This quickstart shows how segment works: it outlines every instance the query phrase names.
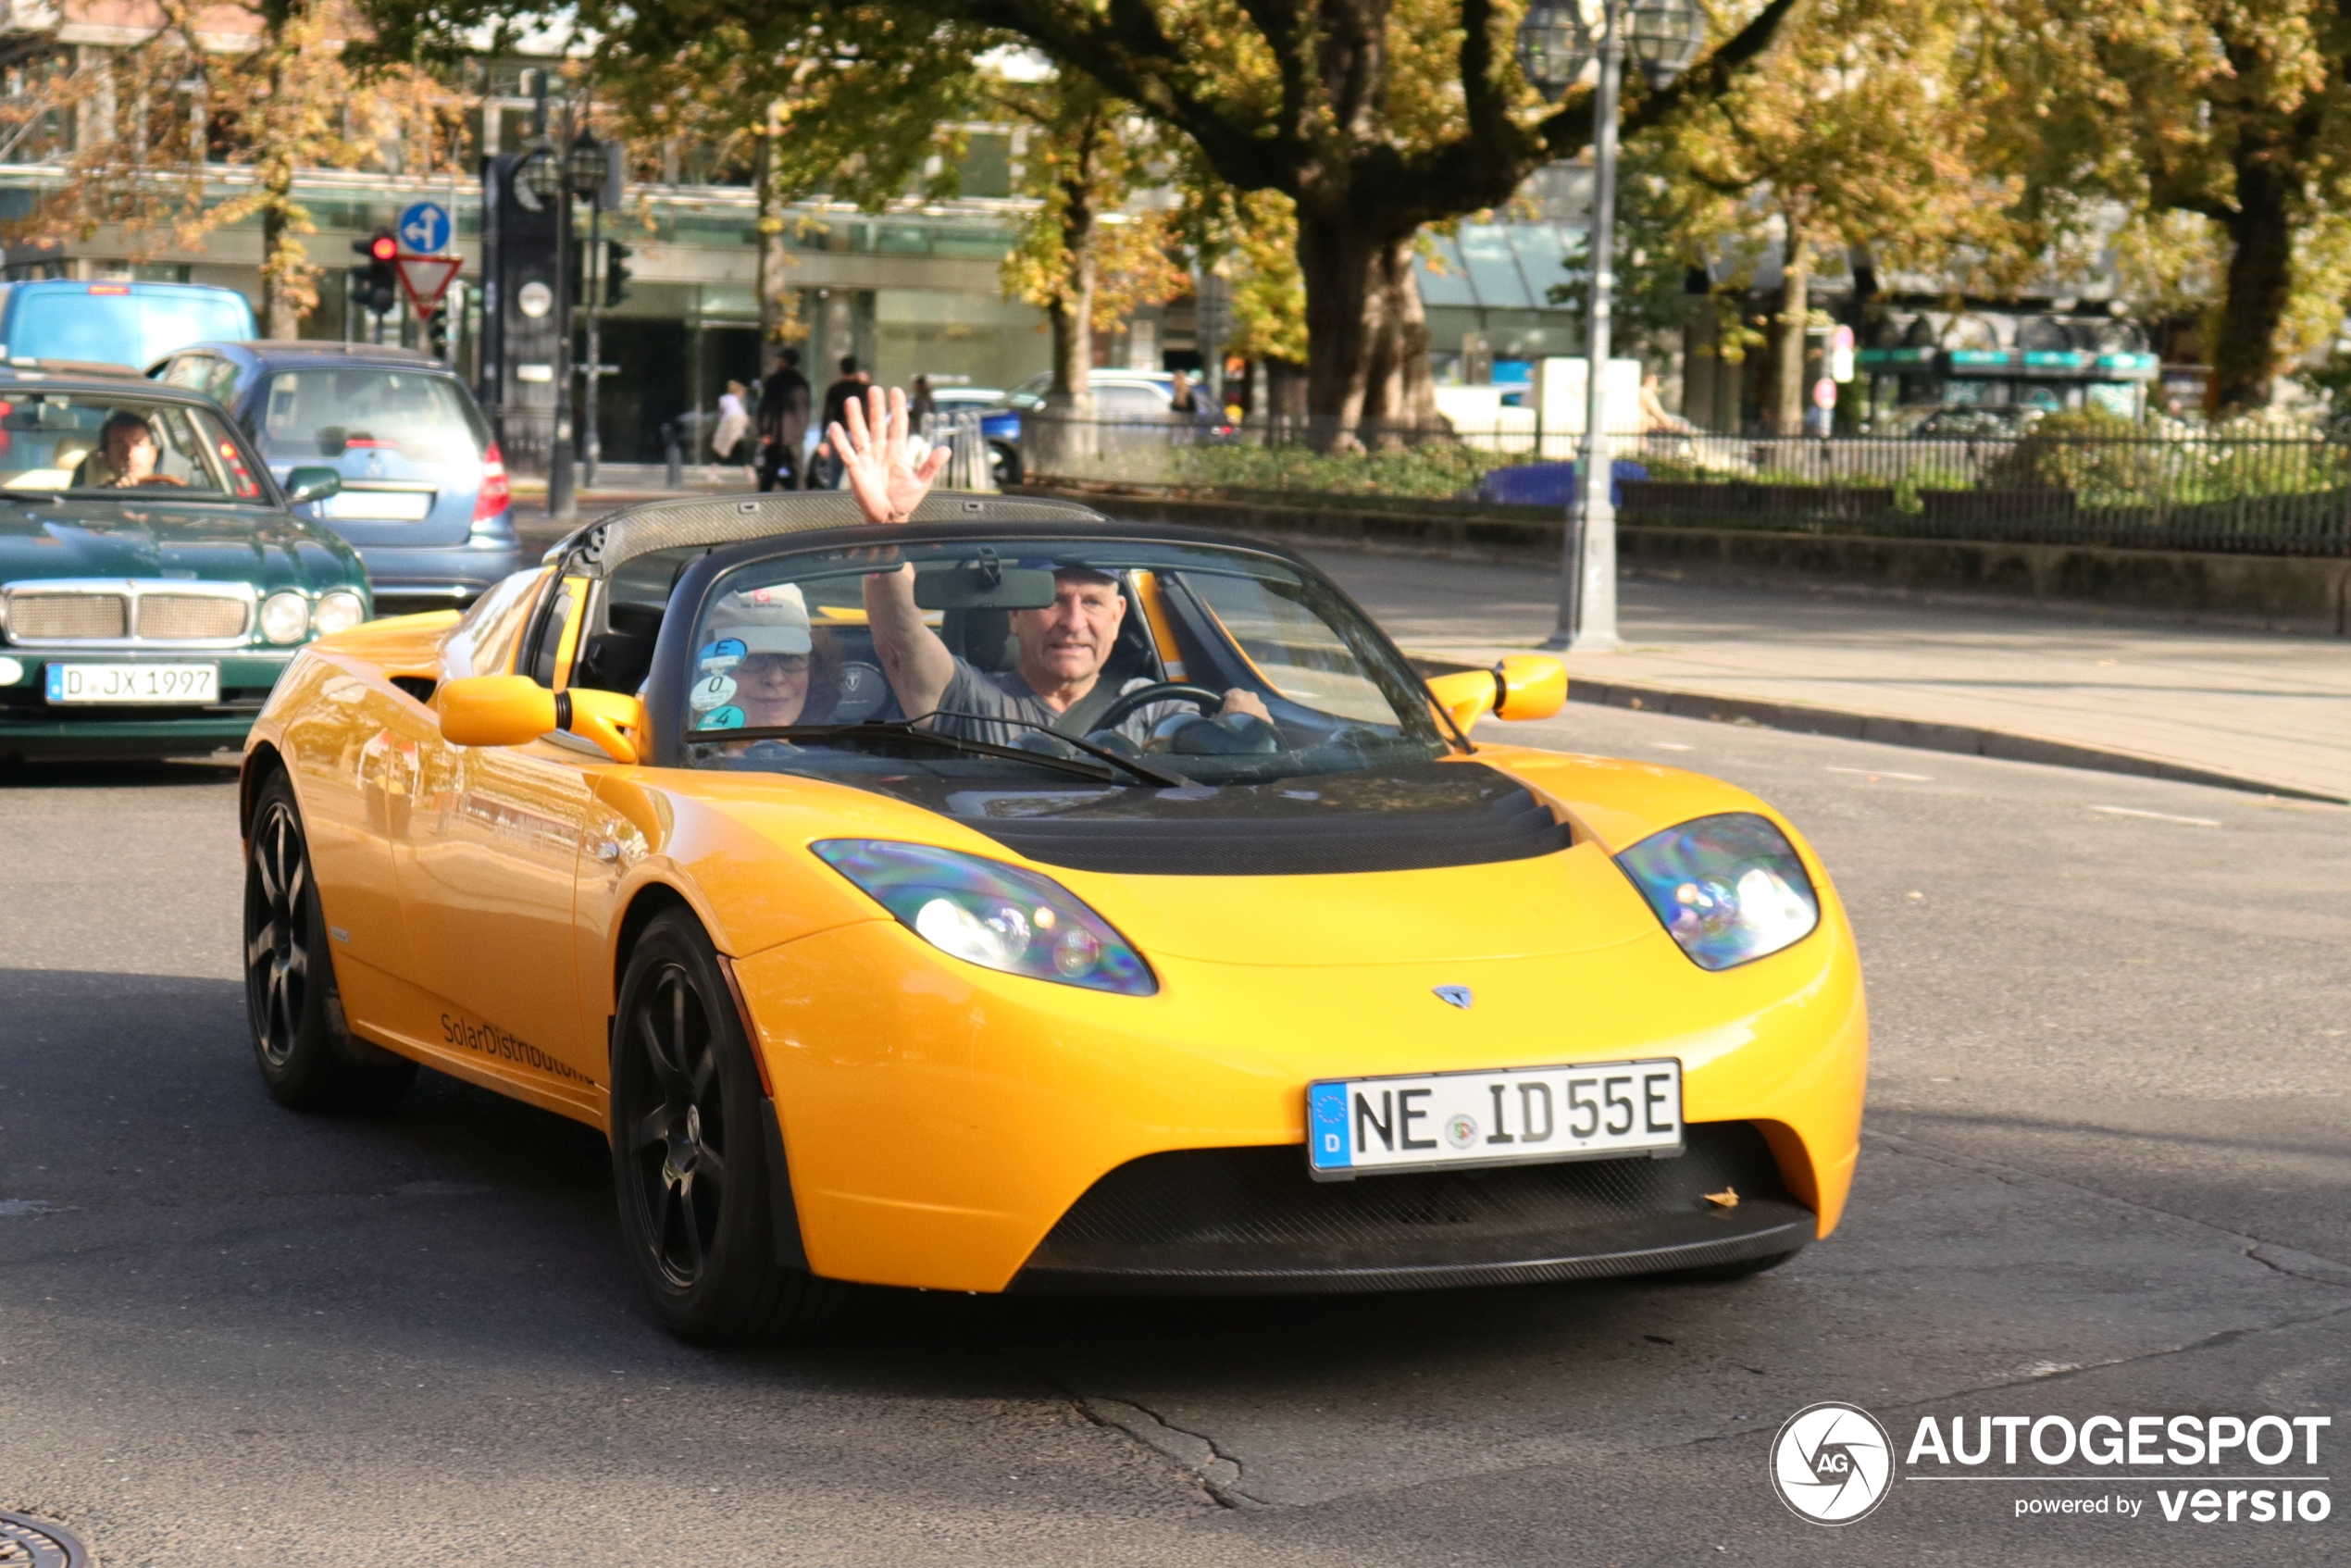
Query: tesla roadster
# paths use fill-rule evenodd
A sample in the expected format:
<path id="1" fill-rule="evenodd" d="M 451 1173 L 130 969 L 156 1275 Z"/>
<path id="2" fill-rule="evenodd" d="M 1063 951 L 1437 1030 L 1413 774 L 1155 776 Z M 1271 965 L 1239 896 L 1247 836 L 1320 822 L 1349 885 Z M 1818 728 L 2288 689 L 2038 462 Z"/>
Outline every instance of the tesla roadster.
<path id="1" fill-rule="evenodd" d="M 626 1245 L 665 1326 L 696 1340 L 736 1340 L 808 1318 L 844 1282 L 972 1291 L 1345 1292 L 1660 1274 L 1725 1279 L 1773 1266 L 1835 1226 L 1855 1162 L 1867 1046 L 1854 939 L 1823 867 L 1790 823 L 1746 791 L 1666 766 L 1497 743 L 1489 721 L 1549 717 L 1565 700 L 1562 667 L 1536 655 L 1426 680 L 1312 564 L 1274 545 L 1032 500 L 933 493 L 902 526 L 869 526 L 846 492 L 651 504 L 589 527 L 468 610 L 373 622 L 304 648 L 255 725 L 243 765 L 246 971 L 255 1050 L 267 1088 L 295 1107 L 384 1106 L 423 1064 L 605 1131 Z M 1038 722 L 1015 674 L 1049 658 L 1094 662 L 1082 722 Z M 953 678 L 908 712 L 912 647 Z"/>

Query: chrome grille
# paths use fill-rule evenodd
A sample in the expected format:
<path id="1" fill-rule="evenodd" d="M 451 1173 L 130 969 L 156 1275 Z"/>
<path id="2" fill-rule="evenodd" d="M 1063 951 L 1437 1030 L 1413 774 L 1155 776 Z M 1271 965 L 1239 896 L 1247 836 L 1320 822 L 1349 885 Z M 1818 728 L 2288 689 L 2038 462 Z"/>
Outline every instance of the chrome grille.
<path id="1" fill-rule="evenodd" d="M 7 630 L 18 641 L 37 639 L 120 639 L 128 634 L 128 601 L 125 595 L 96 593 L 44 594 L 19 591 L 10 596 L 7 607 Z"/>
<path id="2" fill-rule="evenodd" d="M 208 596 L 150 593 L 140 596 L 137 612 L 137 636 L 146 640 L 179 641 L 236 639 L 245 631 L 246 606 L 241 600 Z"/>

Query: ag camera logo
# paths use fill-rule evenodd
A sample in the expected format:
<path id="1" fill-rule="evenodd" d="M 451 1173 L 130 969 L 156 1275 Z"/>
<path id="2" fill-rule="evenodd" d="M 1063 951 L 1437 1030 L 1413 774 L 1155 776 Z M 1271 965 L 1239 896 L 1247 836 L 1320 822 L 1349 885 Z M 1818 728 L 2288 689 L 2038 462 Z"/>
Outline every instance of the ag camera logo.
<path id="1" fill-rule="evenodd" d="M 1889 1489 L 1894 1475 L 1893 1446 L 1885 1427 L 1859 1406 L 1825 1400 L 1802 1409 L 1785 1422 L 1775 1436 L 1770 1456 L 1772 1481 L 1780 1500 L 1797 1516 L 1815 1524 L 1836 1527 L 1861 1519 L 1877 1508 Z"/>

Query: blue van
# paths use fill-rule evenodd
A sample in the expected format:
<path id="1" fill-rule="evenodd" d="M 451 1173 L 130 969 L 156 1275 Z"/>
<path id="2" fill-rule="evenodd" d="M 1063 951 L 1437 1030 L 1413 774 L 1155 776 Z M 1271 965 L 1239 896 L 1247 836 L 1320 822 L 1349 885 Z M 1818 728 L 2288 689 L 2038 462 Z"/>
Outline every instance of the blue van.
<path id="1" fill-rule="evenodd" d="M 253 310 L 245 296 L 232 289 L 198 284 L 48 280 L 0 284 L 0 361 L 53 360 L 117 364 L 139 372 L 176 350 L 197 342 L 247 340 L 259 336 Z"/>

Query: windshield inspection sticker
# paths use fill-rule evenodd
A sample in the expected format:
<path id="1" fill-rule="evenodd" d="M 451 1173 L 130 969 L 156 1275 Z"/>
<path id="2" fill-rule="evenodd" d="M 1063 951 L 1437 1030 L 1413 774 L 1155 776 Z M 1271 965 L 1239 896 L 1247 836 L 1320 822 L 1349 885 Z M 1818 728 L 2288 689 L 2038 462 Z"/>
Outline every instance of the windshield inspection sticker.
<path id="1" fill-rule="evenodd" d="M 729 729 L 744 727 L 746 716 L 739 706 L 726 705 L 717 708 L 703 716 L 697 728 L 701 729 Z"/>
<path id="2" fill-rule="evenodd" d="M 703 646 L 696 655 L 697 667 L 703 675 L 723 674 L 739 665 L 747 651 L 744 644 L 740 639 L 725 638 Z"/>
<path id="3" fill-rule="evenodd" d="M 697 713 L 718 708 L 729 703 L 737 691 L 737 682 L 723 674 L 712 674 L 696 682 L 690 691 L 690 703 Z"/>

